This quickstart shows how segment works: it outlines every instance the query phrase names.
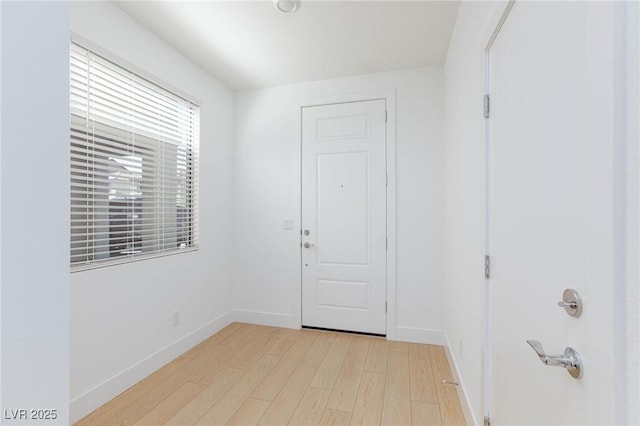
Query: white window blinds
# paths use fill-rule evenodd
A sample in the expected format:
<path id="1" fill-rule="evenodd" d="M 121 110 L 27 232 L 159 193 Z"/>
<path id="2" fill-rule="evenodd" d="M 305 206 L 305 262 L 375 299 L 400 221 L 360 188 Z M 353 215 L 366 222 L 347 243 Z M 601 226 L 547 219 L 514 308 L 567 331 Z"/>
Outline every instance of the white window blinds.
<path id="1" fill-rule="evenodd" d="M 198 247 L 198 171 L 199 107 L 104 58 L 76 44 L 71 45 L 70 101 L 71 105 L 71 265 L 77 267 L 107 262 L 119 262 L 150 254 L 157 254 Z"/>

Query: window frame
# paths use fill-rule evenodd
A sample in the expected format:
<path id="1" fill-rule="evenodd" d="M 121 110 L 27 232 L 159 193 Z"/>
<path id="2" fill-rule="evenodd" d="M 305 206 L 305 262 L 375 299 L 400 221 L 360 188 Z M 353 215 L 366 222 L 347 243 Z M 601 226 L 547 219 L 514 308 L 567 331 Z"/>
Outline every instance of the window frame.
<path id="1" fill-rule="evenodd" d="M 193 186 L 198 190 L 188 210 L 195 210 L 192 216 L 194 222 L 193 230 L 187 238 L 196 240 L 192 245 L 187 247 L 149 253 L 143 253 L 100 260 L 96 260 L 80 263 L 70 263 L 70 272 L 73 273 L 131 263 L 150 259 L 159 258 L 198 251 L 200 247 L 199 240 L 199 207 L 200 203 L 199 172 L 197 170 L 192 178 Z M 199 118 L 202 107 L 202 101 L 188 93 L 168 83 L 154 75 L 73 32 L 71 32 L 70 43 L 78 45 L 124 69 L 134 75 L 147 81 L 172 94 L 181 98 L 197 107 Z M 196 144 L 200 145 L 200 119 Z M 199 170 L 199 154 L 197 154 L 196 167 Z M 71 205 L 69 216 L 71 220 Z"/>

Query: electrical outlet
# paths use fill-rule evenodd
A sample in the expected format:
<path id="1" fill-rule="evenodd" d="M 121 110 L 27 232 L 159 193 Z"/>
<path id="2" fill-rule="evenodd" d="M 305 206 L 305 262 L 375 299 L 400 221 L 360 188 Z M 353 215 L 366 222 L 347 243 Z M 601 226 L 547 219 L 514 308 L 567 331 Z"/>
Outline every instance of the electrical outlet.
<path id="1" fill-rule="evenodd" d="M 172 313 L 172 320 L 173 326 L 175 326 L 179 325 L 180 321 L 180 312 L 181 311 L 177 310 Z"/>

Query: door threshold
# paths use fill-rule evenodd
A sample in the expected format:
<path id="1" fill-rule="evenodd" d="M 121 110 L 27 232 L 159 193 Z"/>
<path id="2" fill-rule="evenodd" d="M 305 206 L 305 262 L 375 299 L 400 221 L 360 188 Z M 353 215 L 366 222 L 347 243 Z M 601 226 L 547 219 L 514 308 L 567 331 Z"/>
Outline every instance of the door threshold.
<path id="1" fill-rule="evenodd" d="M 302 325 L 301 327 L 304 329 L 309 329 L 314 330 L 334 332 L 352 334 L 362 335 L 376 337 L 381 337 L 386 338 L 386 334 L 371 333 L 347 330 L 335 329 L 319 327 L 315 327 Z"/>

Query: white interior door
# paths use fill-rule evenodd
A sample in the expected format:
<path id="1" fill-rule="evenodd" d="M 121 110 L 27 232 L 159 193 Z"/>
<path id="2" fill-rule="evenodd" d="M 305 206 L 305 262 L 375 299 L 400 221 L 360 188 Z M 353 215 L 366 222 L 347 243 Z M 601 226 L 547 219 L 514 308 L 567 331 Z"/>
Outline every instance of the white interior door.
<path id="1" fill-rule="evenodd" d="M 306 326 L 381 334 L 386 334 L 386 122 L 385 99 L 302 108 L 302 325 Z"/>
<path id="2" fill-rule="evenodd" d="M 543 425 L 614 424 L 614 362 L 612 235 L 612 189 L 611 108 L 607 91 L 610 86 L 608 35 L 611 31 L 610 5 L 581 2 L 515 2 L 489 53 L 490 94 L 491 98 L 489 162 L 489 240 L 491 260 L 491 276 L 489 280 L 491 373 L 490 416 L 493 425 L 539 424 Z M 562 355 L 566 347 L 574 347 L 581 356 L 584 368 L 582 379 L 573 378 L 564 368 L 545 365 L 526 340 L 538 340 L 548 355 Z M 572 318 L 558 304 L 566 287 L 578 290 L 585 307 L 581 316 Z"/>

